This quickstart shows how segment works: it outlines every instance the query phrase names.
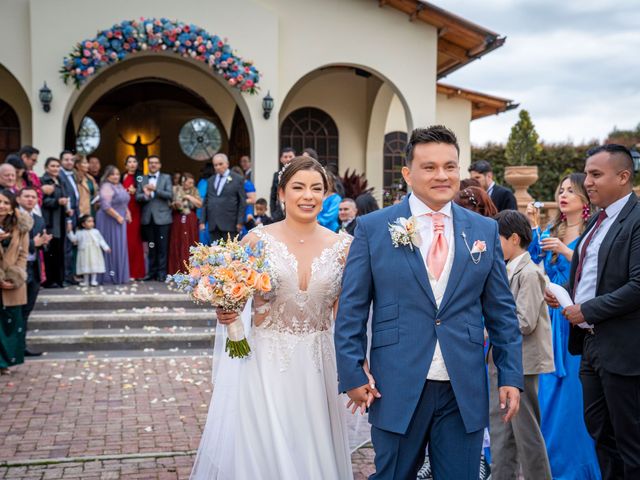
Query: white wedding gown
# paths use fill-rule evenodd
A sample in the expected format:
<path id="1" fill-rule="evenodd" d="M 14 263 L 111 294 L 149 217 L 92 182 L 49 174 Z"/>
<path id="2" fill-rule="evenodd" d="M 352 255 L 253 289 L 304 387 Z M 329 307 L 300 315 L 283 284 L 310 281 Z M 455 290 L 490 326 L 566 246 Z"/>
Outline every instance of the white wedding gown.
<path id="1" fill-rule="evenodd" d="M 273 269 L 273 290 L 267 299 L 255 298 L 254 312 L 264 321 L 252 328 L 249 337 L 252 355 L 240 361 L 221 354 L 207 421 L 191 476 L 192 480 L 340 480 L 353 478 L 347 431 L 345 397 L 338 397 L 337 373 L 333 340 L 333 306 L 339 294 L 346 249 L 352 237 L 345 234 L 313 260 L 308 288 L 301 291 L 298 282 L 298 262 L 285 245 L 259 226 L 253 231 L 265 244 L 267 258 Z M 248 315 L 246 310 L 243 316 L 247 333 Z M 224 344 L 223 339 L 216 337 L 216 345 Z"/>

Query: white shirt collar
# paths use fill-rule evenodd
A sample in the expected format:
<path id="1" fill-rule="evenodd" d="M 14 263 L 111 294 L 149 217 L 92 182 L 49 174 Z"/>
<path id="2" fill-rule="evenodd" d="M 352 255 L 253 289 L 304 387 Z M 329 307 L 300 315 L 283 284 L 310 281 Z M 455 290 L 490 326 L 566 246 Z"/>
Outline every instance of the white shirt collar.
<path id="1" fill-rule="evenodd" d="M 509 280 L 513 277 L 513 275 L 515 272 L 520 263 L 528 252 L 526 251 L 514 258 L 509 261 L 506 266 L 507 273 Z"/>
<path id="2" fill-rule="evenodd" d="M 411 194 L 409 198 L 409 204 L 412 216 L 416 217 L 420 217 L 427 214 L 436 212 L 419 199 L 415 194 Z M 450 201 L 441 208 L 438 212 L 443 214 L 449 218 L 451 218 L 452 214 L 451 212 L 452 208 L 451 201 Z"/>
<path id="3" fill-rule="evenodd" d="M 489 185 L 487 189 L 487 192 L 491 191 L 494 188 L 495 184 L 496 186 L 495 181 L 492 181 Z"/>
<path id="4" fill-rule="evenodd" d="M 631 193 L 609 205 L 605 210 L 608 218 L 616 217 L 624 207 L 628 201 L 631 195 Z"/>

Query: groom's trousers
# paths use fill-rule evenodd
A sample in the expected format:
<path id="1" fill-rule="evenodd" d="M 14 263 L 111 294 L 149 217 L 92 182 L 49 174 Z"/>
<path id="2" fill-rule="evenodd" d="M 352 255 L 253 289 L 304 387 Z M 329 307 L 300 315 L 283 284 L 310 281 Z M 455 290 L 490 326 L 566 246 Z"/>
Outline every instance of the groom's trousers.
<path id="1" fill-rule="evenodd" d="M 483 429 L 470 433 L 466 432 L 454 393 L 450 382 L 427 380 L 407 432 L 403 435 L 372 427 L 372 442 L 376 453 L 375 458 L 376 473 L 369 480 L 396 480 L 415 479 L 424 459 L 427 443 L 434 480 L 477 480 L 479 476 L 480 459 L 483 437 Z"/>

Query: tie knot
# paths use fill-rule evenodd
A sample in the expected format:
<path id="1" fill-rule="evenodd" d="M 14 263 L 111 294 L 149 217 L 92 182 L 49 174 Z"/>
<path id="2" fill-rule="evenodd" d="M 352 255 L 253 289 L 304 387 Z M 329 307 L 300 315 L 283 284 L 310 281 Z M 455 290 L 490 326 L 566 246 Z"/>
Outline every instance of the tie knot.
<path id="1" fill-rule="evenodd" d="M 428 213 L 427 216 L 428 216 L 432 219 L 433 227 L 434 231 L 437 233 L 442 233 L 444 230 L 444 219 L 445 215 L 441 213 L 437 212 L 433 212 L 435 213 Z"/>
<path id="2" fill-rule="evenodd" d="M 599 213 L 597 221 L 600 222 L 602 222 L 607 216 L 606 210 L 602 209 Z"/>

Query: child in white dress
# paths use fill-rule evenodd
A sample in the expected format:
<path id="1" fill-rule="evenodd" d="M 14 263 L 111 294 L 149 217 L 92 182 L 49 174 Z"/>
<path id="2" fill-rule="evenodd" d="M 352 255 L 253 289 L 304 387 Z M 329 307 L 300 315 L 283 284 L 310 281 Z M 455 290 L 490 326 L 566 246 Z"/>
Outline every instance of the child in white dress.
<path id="1" fill-rule="evenodd" d="M 66 234 L 73 244 L 77 246 L 76 274 L 85 276 L 80 286 L 98 286 L 97 275 L 105 273 L 105 264 L 103 252 L 110 253 L 111 249 L 104 239 L 100 232 L 95 227 L 95 219 L 90 215 L 82 215 L 78 223 L 80 227 L 77 232 L 70 231 Z"/>

